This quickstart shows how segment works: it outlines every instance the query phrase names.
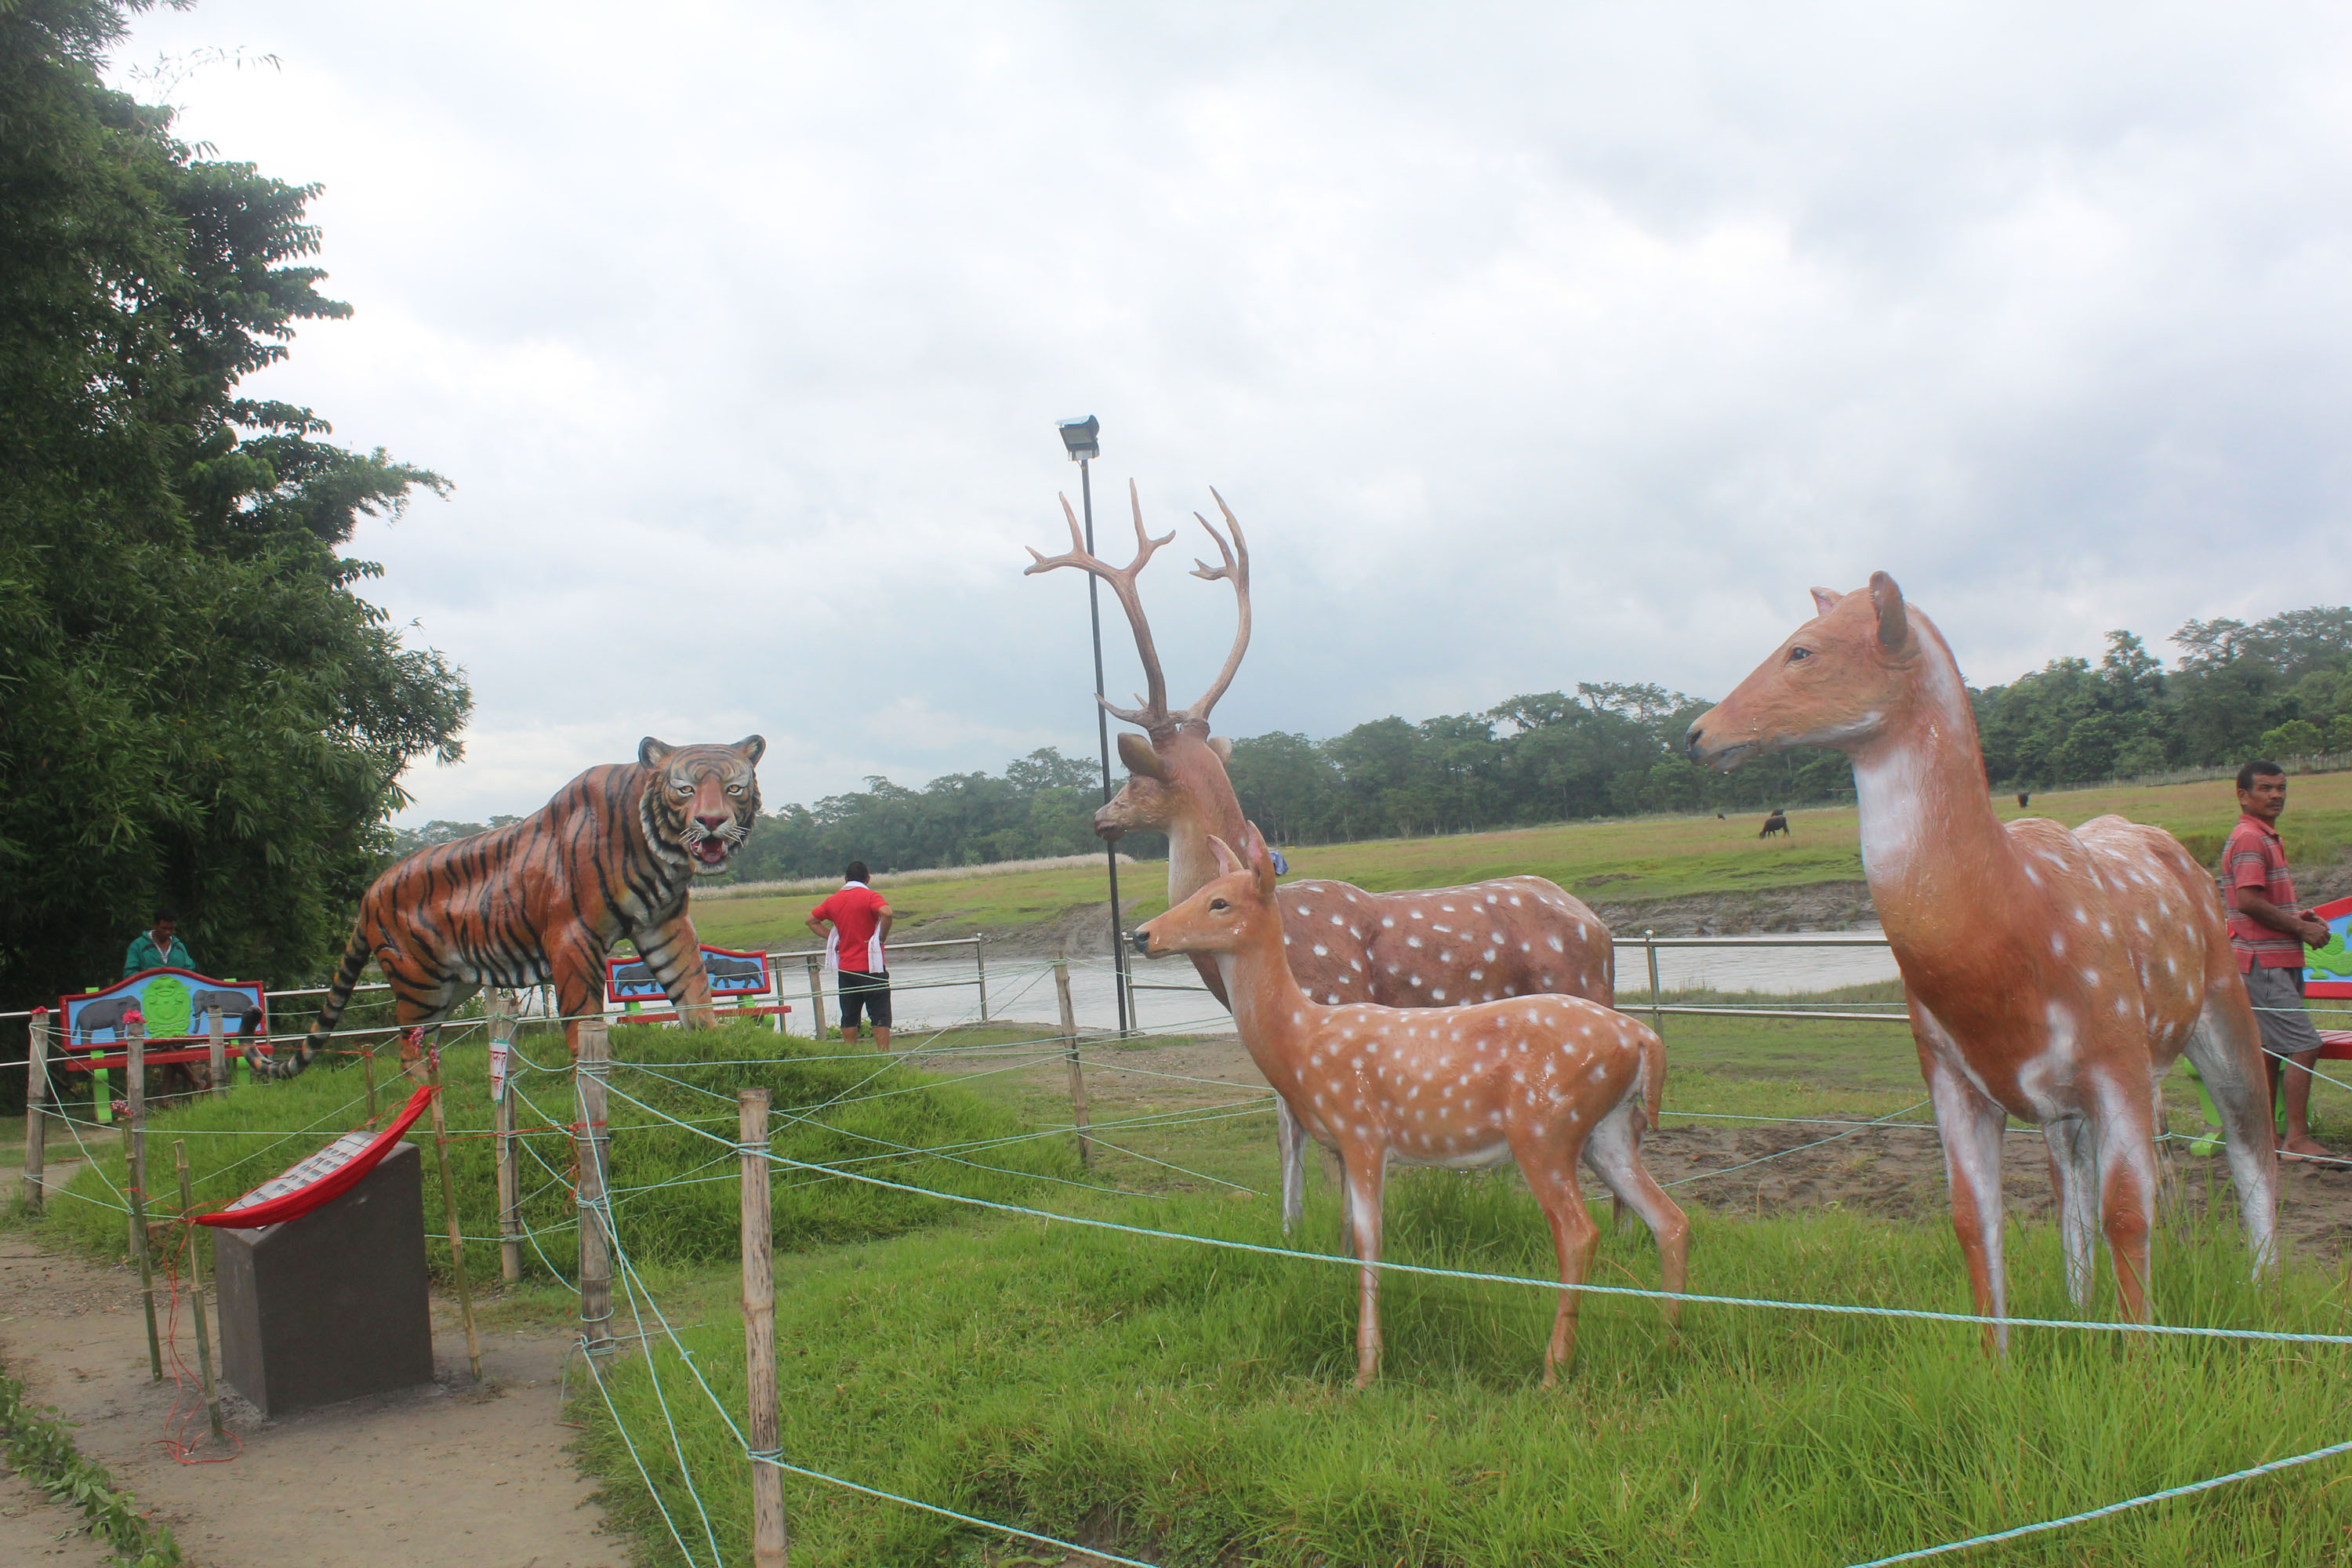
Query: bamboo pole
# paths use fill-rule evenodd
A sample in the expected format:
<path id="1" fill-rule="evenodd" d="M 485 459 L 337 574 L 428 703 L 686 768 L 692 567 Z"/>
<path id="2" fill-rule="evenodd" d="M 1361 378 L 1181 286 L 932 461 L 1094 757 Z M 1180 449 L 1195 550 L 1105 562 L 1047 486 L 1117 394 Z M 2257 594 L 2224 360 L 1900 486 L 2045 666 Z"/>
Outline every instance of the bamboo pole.
<path id="1" fill-rule="evenodd" d="M 499 1227 L 501 1279 L 511 1283 L 522 1279 L 521 1228 L 513 1101 L 513 1042 L 516 1031 L 516 999 L 505 992 L 492 992 L 488 998 L 489 1027 L 494 1070 L 492 1110 Z"/>
<path id="2" fill-rule="evenodd" d="M 609 1064 L 609 1027 L 601 1016 L 580 1020 L 577 1029 L 579 1052 L 574 1072 L 576 1101 L 575 1149 L 578 1162 L 577 1203 L 580 1265 L 581 1329 L 584 1347 L 590 1355 L 608 1359 L 614 1351 L 608 1327 L 611 1317 L 611 1239 L 606 1229 L 606 1164 L 609 1147 L 606 1079 Z"/>
<path id="3" fill-rule="evenodd" d="M 182 1222 L 189 1230 L 190 1297 L 197 1350 L 201 1385 L 215 1438 L 226 1438 L 225 1426 L 213 1371 L 210 1339 L 205 1306 L 203 1253 L 207 1227 L 194 1226 L 189 1166 L 184 1141 L 173 1141 Z M 214 1038 L 218 1041 L 218 1021 L 215 1014 Z"/>
<path id="4" fill-rule="evenodd" d="M 147 1231 L 145 1194 L 145 1031 L 142 1016 L 134 1010 L 124 1017 L 120 1030 L 125 1044 L 129 1126 L 126 1142 L 127 1193 L 130 1202 L 129 1226 L 131 1247 L 140 1269 L 152 1382 L 162 1382 L 163 1369 L 154 1300 L 153 1271 Z"/>
<path id="5" fill-rule="evenodd" d="M 453 1270 L 467 1341 L 470 1375 L 478 1387 L 483 1381 L 479 1336 L 471 1299 L 457 1205 L 447 1150 L 448 1141 L 440 1076 L 439 1027 L 435 1025 L 425 1046 L 426 1081 L 435 1090 L 430 1103 Z"/>
<path id="6" fill-rule="evenodd" d="M 363 1081 L 366 1099 L 367 1119 L 372 1124 L 378 1117 L 377 1088 L 373 1069 L 373 1037 L 362 1037 L 360 1048 L 362 1059 Z"/>
<path id="7" fill-rule="evenodd" d="M 789 1558 L 783 1499 L 780 1417 L 774 1326 L 771 1179 L 767 1132 L 771 1097 L 767 1089 L 741 1089 L 738 1093 L 740 1200 L 741 1309 L 744 1321 L 748 1392 L 747 1445 L 751 1459 L 753 1513 L 753 1561 L 756 1568 L 783 1568 Z"/>
<path id="8" fill-rule="evenodd" d="M 227 1092 L 224 1034 L 224 1023 L 219 1007 L 215 1005 L 209 1010 L 208 1049 L 208 1072 L 211 1094 L 215 1098 L 225 1097 Z"/>
<path id="9" fill-rule="evenodd" d="M 32 1213 L 42 1213 L 45 1202 L 46 1104 L 47 1096 L 47 1050 L 49 1015 L 47 1008 L 36 1008 L 31 1016 L 28 1049 L 24 1191 L 25 1206 Z"/>
<path id="10" fill-rule="evenodd" d="M 1077 1034 L 1067 960 L 1066 956 L 1055 959 L 1055 978 L 1066 1056 L 1071 1101 L 1082 1167 L 1091 1169 L 1091 1145 L 1087 1092 L 1078 1051 Z"/>
<path id="11" fill-rule="evenodd" d="M 812 1009 L 813 1038 L 821 1041 L 824 1038 L 826 1030 L 825 1013 L 823 993 L 823 975 L 820 958 L 811 954 L 806 960 L 806 965 Z"/>
<path id="12" fill-rule="evenodd" d="M 989 1007 L 983 944 L 984 933 L 974 935 L 973 941 L 979 998 L 979 1016 L 982 1023 L 988 1022 Z"/>

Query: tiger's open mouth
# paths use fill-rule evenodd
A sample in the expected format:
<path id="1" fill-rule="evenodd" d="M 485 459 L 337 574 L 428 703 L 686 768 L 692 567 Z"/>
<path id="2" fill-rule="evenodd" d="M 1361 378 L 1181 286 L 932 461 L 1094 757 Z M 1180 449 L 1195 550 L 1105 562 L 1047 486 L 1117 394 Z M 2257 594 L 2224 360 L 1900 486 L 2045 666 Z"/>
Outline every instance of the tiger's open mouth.
<path id="1" fill-rule="evenodd" d="M 723 868 L 730 856 L 730 846 L 724 837 L 718 835 L 707 835 L 686 846 L 688 853 L 703 867 L 714 869 Z"/>

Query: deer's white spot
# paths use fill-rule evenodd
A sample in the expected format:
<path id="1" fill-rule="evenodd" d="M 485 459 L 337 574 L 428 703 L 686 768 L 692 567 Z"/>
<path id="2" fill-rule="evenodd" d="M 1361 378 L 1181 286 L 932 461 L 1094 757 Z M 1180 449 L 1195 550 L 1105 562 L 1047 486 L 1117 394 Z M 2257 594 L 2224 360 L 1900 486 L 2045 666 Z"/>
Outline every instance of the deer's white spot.
<path id="1" fill-rule="evenodd" d="M 1553 952 L 1564 953 L 1564 943 L 1559 936 L 1554 935 L 1548 938 L 1548 944 Z"/>
<path id="2" fill-rule="evenodd" d="M 1443 989 L 1432 988 L 1432 996 L 1433 1000 L 1444 1001 L 1446 994 Z"/>
<path id="3" fill-rule="evenodd" d="M 1319 957 L 1328 956 L 1328 949 L 1323 945 L 1318 943 L 1314 945 L 1312 950 L 1315 956 Z"/>
<path id="4" fill-rule="evenodd" d="M 1392 918 L 1383 917 L 1381 923 L 1383 929 L 1393 929 L 1394 921 Z"/>

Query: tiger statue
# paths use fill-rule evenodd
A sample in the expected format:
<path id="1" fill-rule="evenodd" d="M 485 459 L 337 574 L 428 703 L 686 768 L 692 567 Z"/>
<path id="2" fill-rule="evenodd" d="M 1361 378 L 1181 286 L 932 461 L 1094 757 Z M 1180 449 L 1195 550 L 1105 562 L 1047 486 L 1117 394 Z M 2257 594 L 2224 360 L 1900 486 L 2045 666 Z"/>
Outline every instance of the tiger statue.
<path id="1" fill-rule="evenodd" d="M 605 957 L 618 940 L 630 939 L 685 1022 L 715 1027 L 710 988 L 687 903 L 693 878 L 723 873 L 756 823 L 761 797 L 754 771 L 765 742 L 755 734 L 735 743 L 673 747 L 650 736 L 641 742 L 636 763 L 590 768 L 529 817 L 490 831 L 416 852 L 390 867 L 369 889 L 320 1012 L 293 1055 L 273 1060 L 248 1046 L 245 1057 L 257 1077 L 285 1079 L 303 1071 L 328 1041 L 365 965 L 375 961 L 394 994 L 396 1022 L 407 1032 L 436 1026 L 486 985 L 518 988 L 552 983 L 569 1047 L 577 1055 L 577 1021 L 602 1009 Z"/>

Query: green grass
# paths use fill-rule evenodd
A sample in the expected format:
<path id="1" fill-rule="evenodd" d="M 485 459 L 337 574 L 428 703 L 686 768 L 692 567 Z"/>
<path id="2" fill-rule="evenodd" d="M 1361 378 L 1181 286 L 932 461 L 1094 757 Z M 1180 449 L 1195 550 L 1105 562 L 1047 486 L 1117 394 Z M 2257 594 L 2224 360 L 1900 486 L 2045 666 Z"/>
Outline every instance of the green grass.
<path id="1" fill-rule="evenodd" d="M 1353 1280 L 1349 1268 L 1017 1221 L 945 1228 L 788 1265 L 777 1302 L 784 1452 L 794 1463 L 901 1494 L 1171 1564 L 1837 1563 L 2078 1510 L 2341 1439 L 2349 1362 L 2345 1352 L 2027 1331 L 2006 1363 L 1986 1359 L 1968 1328 L 1724 1308 L 1691 1308 L 1674 1334 L 1647 1300 L 1588 1302 L 1574 1373 L 1558 1391 L 1537 1386 L 1553 1297 L 1534 1288 L 1391 1277 L 1382 1287 L 1387 1363 L 1371 1393 L 1351 1393 Z M 1757 1221 L 1697 1215 L 1692 1287 L 1699 1291 L 1966 1310 L 1965 1281 L 1947 1229 L 1837 1215 Z M 2001 1563 L 2315 1563 L 2345 1561 L 2352 1512 L 2343 1466 L 2321 1464 L 2184 1505 L 2128 1515 L 2005 1549 Z M 1554 1268 L 1542 1221 L 1516 1182 L 1410 1173 L 1391 1189 L 1390 1258 L 1541 1278 Z M 786 1481 L 796 1559 L 818 1565 L 1055 1562 L 937 1518 L 795 1479 Z M 2248 1285 L 2234 1237 L 2174 1229 L 2160 1238 L 2158 1296 L 2164 1321 L 2344 1332 L 2347 1314 L 2328 1276 L 2306 1268 L 2269 1289 Z M 648 1378 L 658 1372 L 680 1416 L 698 1491 L 731 1562 L 748 1561 L 746 1463 L 667 1349 L 611 1373 L 614 1399 L 675 1517 L 695 1518 L 675 1467 L 644 1440 L 662 1431 Z M 1141 1225 L 1278 1246 L 1268 1206 L 1199 1199 L 1108 1211 Z M 606 1500 L 661 1563 L 677 1561 L 602 1406 L 593 1400 L 587 1456 L 614 1483 Z M 2014 1311 L 2072 1319 L 2053 1235 L 2034 1226 L 2011 1235 Z M 699 1304 L 710 1316 L 683 1336 L 729 1410 L 743 1408 L 740 1330 L 713 1280 Z M 1639 1227 L 1603 1242 L 1597 1280 L 1654 1286 L 1655 1254 Z M 1331 1235 L 1337 1215 L 1319 1204 L 1308 1234 Z"/>
<path id="2" fill-rule="evenodd" d="M 1467 835 L 1299 847 L 1288 855 L 1294 876 L 1339 879 L 1378 891 L 1453 885 L 1516 873 L 1545 876 L 1588 900 L 1619 902 L 1789 889 L 1862 879 L 1856 811 L 1846 807 L 1797 811 L 1790 837 L 1757 840 L 1758 818 L 1659 817 L 1549 826 Z M 903 884 L 887 889 L 902 925 L 942 932 L 1006 934 L 1050 922 L 1073 907 L 1103 901 L 1108 895 L 1099 868 L 1077 867 Z M 2036 794 L 2027 810 L 2002 795 L 1994 802 L 2001 817 L 2047 816 L 2071 826 L 2114 812 L 2176 832 L 2202 860 L 2212 862 L 2238 810 L 2230 780 L 2170 785 L 2119 785 Z M 2304 865 L 2333 862 L 2352 844 L 2352 773 L 2295 776 L 2283 826 L 2292 858 Z M 800 946 L 813 895 L 703 900 L 693 914 L 704 940 L 726 946 Z M 1121 884 L 1126 907 L 1140 921 L 1164 909 L 1164 867 L 1135 866 Z"/>
<path id="3" fill-rule="evenodd" d="M 735 1259 L 739 1253 L 735 1164 L 736 1089 L 764 1086 L 772 1090 L 779 1154 L 811 1163 L 853 1162 L 914 1184 L 991 1198 L 1024 1197 L 1055 1183 L 1082 1180 L 1068 1140 L 1031 1139 L 950 1158 L 894 1153 L 1019 1138 L 1034 1130 L 1017 1116 L 956 1084 L 877 1057 L 811 1060 L 841 1050 L 739 1023 L 710 1032 L 620 1027 L 612 1034 L 615 1064 L 658 1057 L 654 1071 L 616 1065 L 612 1075 L 610 1183 L 617 1217 L 643 1262 L 676 1266 Z M 147 1140 L 158 1189 L 167 1190 L 174 1142 L 185 1142 L 199 1209 L 222 1206 L 366 1117 L 358 1070 L 320 1067 L 284 1083 L 240 1086 L 226 1100 L 200 1099 L 154 1115 Z M 517 1126 L 530 1133 L 520 1163 L 524 1216 L 548 1262 L 569 1275 L 576 1266 L 570 1139 L 558 1130 L 575 1121 L 569 1074 L 546 1070 L 520 1076 Z M 779 1246 L 788 1249 L 871 1240 L 958 1215 L 953 1205 L 855 1184 L 802 1178 L 780 1184 L 773 1208 Z M 485 1047 L 479 1035 L 444 1054 L 450 1155 L 465 1235 L 494 1238 L 497 1222 Z M 121 1215 L 100 1204 L 123 1179 L 121 1150 L 104 1151 L 50 1206 L 43 1226 L 53 1239 L 110 1256 L 124 1246 Z M 437 1233 L 441 1209 L 428 1117 L 408 1137 L 426 1149 L 426 1211 Z M 468 1240 L 468 1270 L 476 1280 L 496 1277 L 496 1241 Z M 559 1036 L 527 1035 L 524 1051 L 551 1068 L 564 1056 Z M 382 1105 L 394 1109 L 411 1086 L 385 1074 Z M 629 1096 L 725 1141 L 723 1145 L 637 1107 Z M 821 1122 L 786 1115 L 840 1099 Z M 446 1245 L 432 1249 L 436 1275 L 446 1264 Z"/>

